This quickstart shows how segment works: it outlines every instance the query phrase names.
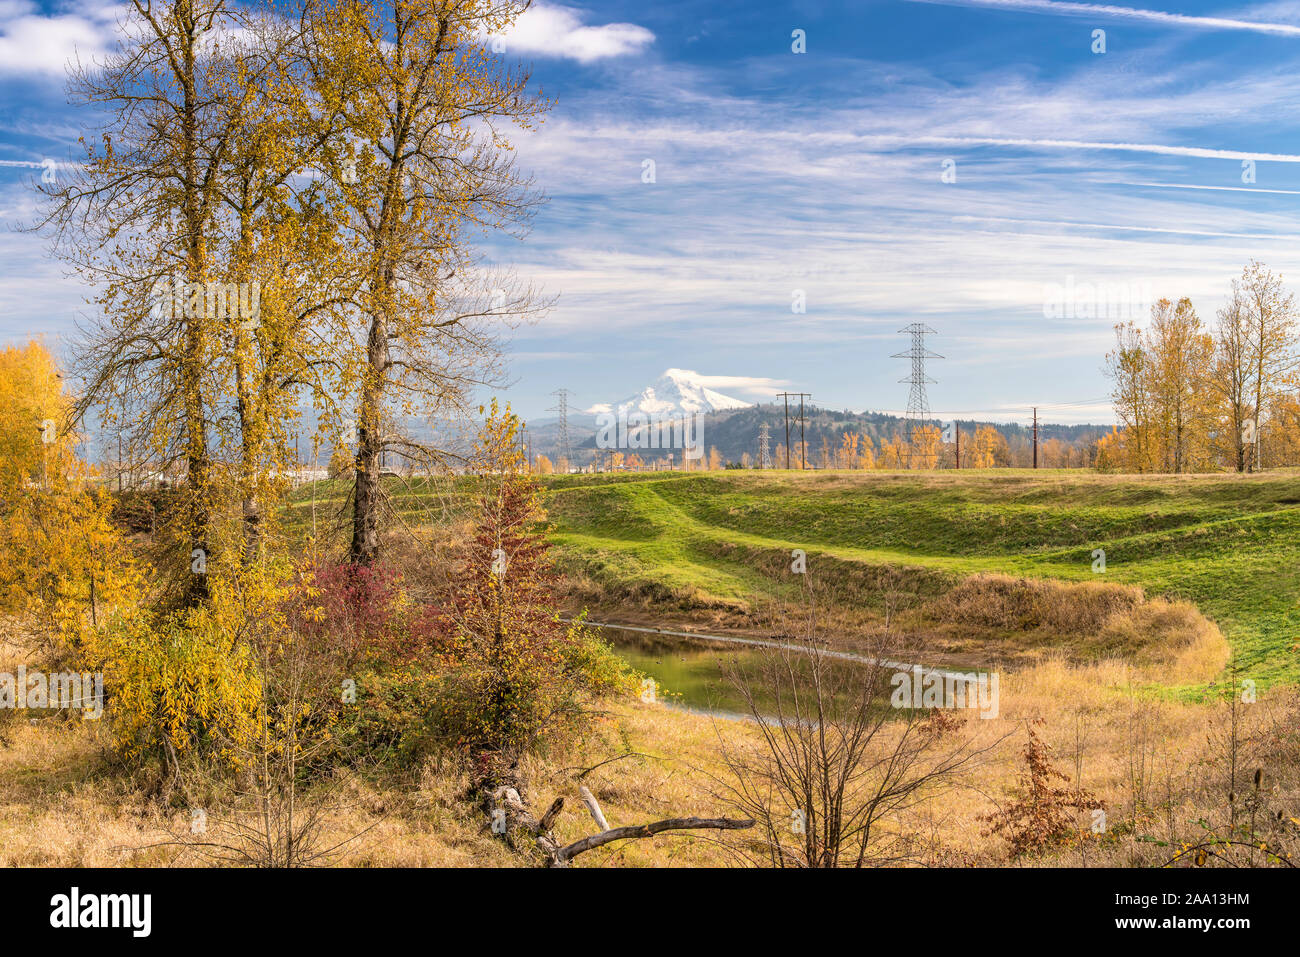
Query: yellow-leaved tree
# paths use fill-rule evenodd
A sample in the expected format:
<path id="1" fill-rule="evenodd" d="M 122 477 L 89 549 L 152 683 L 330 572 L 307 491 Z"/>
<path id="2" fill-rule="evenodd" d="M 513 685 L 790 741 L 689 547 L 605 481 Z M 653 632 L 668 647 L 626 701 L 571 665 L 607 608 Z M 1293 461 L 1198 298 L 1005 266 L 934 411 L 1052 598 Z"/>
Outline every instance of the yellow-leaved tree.
<path id="1" fill-rule="evenodd" d="M 311 8 L 304 56 L 309 66 L 309 101 L 320 109 L 319 126 L 333 128 L 324 150 L 328 202 L 338 213 L 339 269 L 354 277 L 349 324 L 337 345 L 341 387 L 356 412 L 351 562 L 370 565 L 378 556 L 384 499 L 380 473 L 383 454 L 392 451 L 430 469 L 444 464 L 449 454 L 401 427 L 408 419 L 465 415 L 471 389 L 496 377 L 496 322 L 536 311 L 537 297 L 505 276 L 479 269 L 469 238 L 484 231 L 522 228 L 539 196 L 516 171 L 507 133 L 533 125 L 550 105 L 530 92 L 527 72 L 506 67 L 490 39 L 508 30 L 527 5 L 513 0 L 323 0 Z"/>
<path id="2" fill-rule="evenodd" d="M 974 449 L 971 458 L 971 467 L 981 469 L 992 468 L 999 464 L 999 456 L 1003 460 L 1001 464 L 1006 464 L 1009 454 L 1005 437 L 994 427 L 990 425 L 981 425 L 976 428 L 974 436 Z"/>
<path id="3" fill-rule="evenodd" d="M 915 469 L 933 469 L 937 467 L 942 445 L 942 436 L 938 427 L 932 424 L 926 424 L 914 428 L 911 435 L 910 452 L 908 467 Z"/>
<path id="4" fill-rule="evenodd" d="M 77 437 L 69 428 L 72 402 L 64 392 L 61 375 L 52 356 L 41 343 L 32 342 L 21 348 L 11 346 L 0 352 L 0 558 L 0 611 L 29 618 L 55 658 L 85 659 L 90 652 L 96 627 L 138 601 L 142 581 L 123 537 L 112 521 L 112 502 L 89 467 L 76 456 Z"/>

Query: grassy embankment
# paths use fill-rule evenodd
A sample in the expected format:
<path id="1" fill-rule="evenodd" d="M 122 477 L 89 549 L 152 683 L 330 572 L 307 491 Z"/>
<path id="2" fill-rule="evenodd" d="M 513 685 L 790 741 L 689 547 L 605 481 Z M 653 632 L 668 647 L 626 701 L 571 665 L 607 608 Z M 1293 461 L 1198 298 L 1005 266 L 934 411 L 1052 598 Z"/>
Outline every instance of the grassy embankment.
<path id="1" fill-rule="evenodd" d="M 561 563 L 601 611 L 633 613 L 652 605 L 666 618 L 742 619 L 757 595 L 791 596 L 793 576 L 787 573 L 792 549 L 805 549 L 810 571 L 844 604 L 879 602 L 881 569 L 906 569 L 902 588 L 922 602 L 932 600 L 970 576 L 984 573 L 1141 587 L 1148 597 L 1190 602 L 1219 626 L 1232 650 L 1238 672 L 1264 684 L 1295 681 L 1300 675 L 1294 644 L 1300 634 L 1300 475 L 1294 472 L 1246 476 L 1109 476 L 1083 472 L 967 472 L 959 473 L 722 473 L 637 476 L 633 481 L 581 476 L 550 478 L 548 504 Z M 1087 647 L 1087 634 L 1080 635 L 1082 657 L 1105 657 L 1108 649 Z M 1105 550 L 1105 572 L 1093 572 L 1095 549 Z M 998 654 L 997 637 L 985 631 L 989 651 Z"/>
<path id="2" fill-rule="evenodd" d="M 797 600 L 796 579 L 788 573 L 792 549 L 806 550 L 812 576 L 844 614 L 847 629 L 881 618 L 882 591 L 901 592 L 903 605 L 927 606 L 973 575 L 994 574 L 1096 585 L 1137 586 L 1149 597 L 1191 603 L 1219 627 L 1230 646 L 1238 672 L 1265 685 L 1300 681 L 1300 659 L 1293 647 L 1300 635 L 1300 473 L 1293 471 L 1257 475 L 1113 476 L 1081 471 L 1000 470 L 928 473 L 834 472 L 717 472 L 543 477 L 558 562 L 568 578 L 573 603 L 589 605 L 595 616 L 755 631 L 755 600 Z M 1021 662 L 1036 644 L 1090 661 L 1133 650 L 1097 642 L 1086 619 L 1075 635 L 1054 635 L 1046 628 L 995 628 L 986 621 L 935 621 L 918 610 L 908 625 L 937 632 L 938 643 L 953 661 Z M 412 527 L 444 524 L 465 505 L 465 483 L 431 486 L 388 480 L 400 520 Z M 320 483 L 298 490 L 287 512 L 291 535 L 307 535 L 314 501 L 318 528 L 324 530 L 342 503 L 343 483 Z M 1093 572 L 1095 549 L 1105 550 L 1105 573 Z"/>

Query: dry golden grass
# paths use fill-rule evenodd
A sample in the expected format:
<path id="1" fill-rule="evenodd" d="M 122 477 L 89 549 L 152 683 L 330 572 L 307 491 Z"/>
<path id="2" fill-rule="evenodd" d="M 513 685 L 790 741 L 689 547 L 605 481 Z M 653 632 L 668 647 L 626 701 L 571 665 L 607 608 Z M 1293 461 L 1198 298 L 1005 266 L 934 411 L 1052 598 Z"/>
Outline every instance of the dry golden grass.
<path id="1" fill-rule="evenodd" d="M 979 574 L 967 578 L 926 607 L 927 617 L 945 623 L 1010 631 L 1046 629 L 1061 636 L 1102 629 L 1113 616 L 1129 614 L 1145 600 L 1142 590 L 1135 586 L 1101 582 L 1072 583 L 1047 579 L 1030 579 L 992 574 Z"/>
<path id="2" fill-rule="evenodd" d="M 959 660 L 975 655 L 981 660 L 999 660 L 1022 669 L 1037 662 L 1060 657 L 1080 665 L 1113 660 L 1130 662 L 1146 675 L 1145 680 L 1176 686 L 1210 681 L 1224 670 L 1231 652 L 1218 627 L 1189 603 L 1150 599 L 1136 586 L 1099 582 L 1072 582 L 982 574 L 972 576 L 921 608 L 909 623 L 928 639 L 928 648 Z"/>
<path id="3" fill-rule="evenodd" d="M 107 743 L 95 722 L 53 718 L 13 725 L 0 754 L 0 866 L 151 867 L 212 864 L 203 851 L 189 846 L 190 808 L 161 808 L 143 796 L 141 783 L 107 761 Z M 492 835 L 482 812 L 464 798 L 468 778 L 454 768 L 428 764 L 417 776 L 375 782 L 352 779 L 343 787 L 330 787 L 322 846 L 342 845 L 328 863 L 340 866 L 454 867 L 475 866 L 522 866 L 528 863 Z M 629 701 L 617 704 L 603 731 L 573 753 L 550 761 L 534 760 L 527 769 L 532 784 L 529 796 L 540 804 L 565 795 L 567 807 L 555 830 L 566 842 L 596 830 L 578 797 L 575 767 L 608 759 L 620 733 L 643 747 L 653 746 L 659 757 L 632 756 L 603 765 L 585 779 L 615 826 L 682 814 L 708 814 L 721 810 L 709 802 L 700 776 L 681 755 L 707 757 L 714 731 L 706 718 Z M 582 866 L 708 864 L 725 863 L 725 853 L 705 836 L 665 836 L 598 850 L 580 859 Z M 230 810 L 208 807 L 208 839 L 218 840 Z"/>
<path id="4" fill-rule="evenodd" d="M 1223 766 L 1206 736 L 1225 723 L 1222 708 L 1146 698 L 1130 683 L 1132 668 L 1114 662 L 1080 668 L 1057 660 L 1003 679 L 1000 716 L 988 721 L 971 716 L 962 732 L 985 744 L 1009 735 L 989 756 L 929 804 L 893 825 L 924 837 L 925 857 L 933 863 L 1002 864 L 1001 842 L 986 836 L 980 817 L 1008 798 L 1016 784 L 1025 721 L 1042 717 L 1041 736 L 1053 747 L 1056 764 L 1106 801 L 1113 821 L 1136 816 L 1157 836 L 1169 829 L 1160 815 L 1173 816 L 1176 832 L 1222 803 Z M 164 812 L 141 796 L 132 779 L 104 762 L 104 743 L 92 722 L 45 720 L 15 727 L 0 755 L 0 866 L 159 866 L 208 864 L 202 853 L 170 841 L 189 827 L 186 808 Z M 614 827 L 672 816 L 725 814 L 709 775 L 726 775 L 719 759 L 717 734 L 740 746 L 756 743 L 755 729 L 748 725 L 629 700 L 612 706 L 603 730 L 572 754 L 529 763 L 530 801 L 545 806 L 557 795 L 567 798 L 556 832 L 567 842 L 596 830 L 576 795 L 580 771 L 627 750 L 635 753 L 603 764 L 584 777 Z M 327 815 L 326 843 L 349 841 L 329 863 L 341 866 L 521 866 L 528 863 L 491 835 L 482 812 L 465 799 L 466 778 L 455 769 L 429 766 L 411 780 L 352 782 L 342 797 L 332 789 L 330 801 L 346 806 Z M 709 833 L 682 833 L 610 846 L 578 858 L 578 866 L 720 866 L 737 860 Z M 1093 842 L 1030 862 L 1040 864 L 1155 864 L 1160 852 L 1132 842 Z M 1255 740 L 1253 760 L 1269 761 L 1253 732 L 1264 728 L 1288 704 L 1278 696 L 1244 710 L 1242 740 Z M 1293 768 L 1289 778 L 1270 769 L 1270 785 L 1282 799 L 1294 801 L 1298 792 Z M 214 827 L 225 812 L 216 807 L 208 812 Z"/>
<path id="5" fill-rule="evenodd" d="M 1111 822 L 1175 843 L 1199 816 L 1212 818 L 1226 807 L 1228 706 L 1177 701 L 1151 693 L 1153 678 L 1199 681 L 1222 668 L 1223 638 L 1179 607 L 1150 601 L 1130 610 L 1156 621 L 1171 643 L 1146 663 L 1111 659 L 1084 665 L 1059 656 L 1001 676 L 999 715 L 987 720 L 970 715 L 961 732 L 981 744 L 1002 743 L 933 801 L 891 824 L 913 836 L 922 859 L 935 864 L 1003 864 L 1004 847 L 979 819 L 1009 799 L 1015 789 L 1026 722 L 1041 719 L 1040 735 L 1052 748 L 1056 765 L 1106 801 Z M 106 723 L 52 716 L 31 722 L 10 712 L 0 737 L 0 866 L 165 866 L 210 864 L 202 853 L 184 845 L 190 817 L 186 807 L 162 808 L 144 796 L 144 783 L 110 761 Z M 613 827 L 682 815 L 726 815 L 712 778 L 727 775 L 719 753 L 718 734 L 739 748 L 757 745 L 754 726 L 630 700 L 610 702 L 595 731 L 565 754 L 532 759 L 524 769 L 531 803 L 545 807 L 557 795 L 567 800 L 556 829 L 562 841 L 575 840 L 596 830 L 578 797 L 579 782 L 592 788 Z M 430 763 L 416 773 L 350 781 L 330 789 L 324 844 L 344 843 L 329 863 L 341 866 L 522 866 L 529 863 L 491 834 L 482 811 L 466 798 L 467 777 L 450 762 Z M 1271 798 L 1293 807 L 1300 793 L 1294 731 L 1295 692 L 1278 689 L 1239 711 L 1239 767 L 1246 778 L 1261 766 Z M 721 866 L 737 860 L 711 833 L 682 833 L 608 846 L 578 858 L 578 866 Z M 1023 862 L 1038 864 L 1161 864 L 1172 851 L 1114 835 Z M 214 828 L 229 811 L 216 806 L 206 810 Z M 1153 622 L 1135 617 L 1131 627 L 1149 628 Z"/>

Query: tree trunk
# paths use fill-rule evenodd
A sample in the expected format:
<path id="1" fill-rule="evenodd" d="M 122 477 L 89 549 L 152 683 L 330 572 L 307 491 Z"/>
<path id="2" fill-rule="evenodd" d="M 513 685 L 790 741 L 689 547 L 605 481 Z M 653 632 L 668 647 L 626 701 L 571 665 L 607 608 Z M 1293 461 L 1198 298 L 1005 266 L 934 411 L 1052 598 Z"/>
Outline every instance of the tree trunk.
<path id="1" fill-rule="evenodd" d="M 380 455 L 382 451 L 381 418 L 383 383 L 389 363 L 386 328 L 382 319 L 376 316 L 372 321 L 368 339 L 367 360 L 358 427 L 358 446 L 355 459 L 354 522 L 350 559 L 353 564 L 371 565 L 379 555 L 379 511 L 381 506 Z"/>

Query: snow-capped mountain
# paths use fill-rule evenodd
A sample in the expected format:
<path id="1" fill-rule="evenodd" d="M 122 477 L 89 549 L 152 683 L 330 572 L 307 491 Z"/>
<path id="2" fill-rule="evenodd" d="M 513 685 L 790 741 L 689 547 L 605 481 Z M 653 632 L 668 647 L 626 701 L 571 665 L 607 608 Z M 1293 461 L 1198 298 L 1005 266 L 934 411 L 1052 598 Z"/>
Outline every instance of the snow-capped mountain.
<path id="1" fill-rule="evenodd" d="M 752 404 L 722 394 L 704 386 L 698 373 L 689 370 L 669 369 L 653 383 L 637 394 L 615 404 L 599 404 L 586 411 L 595 414 L 612 412 L 621 417 L 635 412 L 662 418 L 745 408 Z"/>

